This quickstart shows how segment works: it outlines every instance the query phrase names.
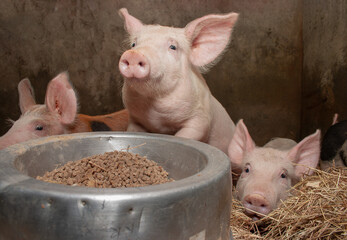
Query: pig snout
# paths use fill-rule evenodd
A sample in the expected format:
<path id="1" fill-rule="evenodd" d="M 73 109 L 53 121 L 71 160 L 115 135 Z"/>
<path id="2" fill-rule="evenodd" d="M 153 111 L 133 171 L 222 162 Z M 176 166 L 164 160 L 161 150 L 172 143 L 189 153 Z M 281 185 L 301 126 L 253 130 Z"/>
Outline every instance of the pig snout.
<path id="1" fill-rule="evenodd" d="M 18 134 L 16 135 L 10 132 L 11 133 L 7 133 L 1 137 L 0 138 L 0 150 L 1 150 L 17 143 L 18 143 L 29 140 L 28 137 L 24 136 L 20 134 Z"/>
<path id="2" fill-rule="evenodd" d="M 124 52 L 119 62 L 119 68 L 121 73 L 124 77 L 130 79 L 128 78 L 144 79 L 149 76 L 150 71 L 150 67 L 148 59 L 142 54 L 139 52 L 131 50 Z"/>
<path id="3" fill-rule="evenodd" d="M 261 194 L 257 193 L 254 193 L 247 195 L 242 202 L 245 208 L 245 213 L 249 216 L 253 218 L 254 220 L 258 220 L 272 211 L 272 209 L 270 203 L 266 198 L 266 197 Z M 259 214 L 256 213 L 261 213 Z"/>

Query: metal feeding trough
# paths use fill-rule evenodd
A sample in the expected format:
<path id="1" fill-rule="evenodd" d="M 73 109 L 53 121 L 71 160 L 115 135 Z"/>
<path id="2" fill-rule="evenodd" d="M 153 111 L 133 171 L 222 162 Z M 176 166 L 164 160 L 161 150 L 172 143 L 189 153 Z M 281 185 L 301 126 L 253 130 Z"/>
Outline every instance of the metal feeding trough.
<path id="1" fill-rule="evenodd" d="M 40 240 L 45 239 L 52 240 L 56 239 L 91 240 L 122 239 L 175 240 L 230 239 L 229 223 L 231 196 L 231 183 L 230 164 L 226 155 L 218 149 L 200 142 L 160 134 L 114 133 L 84 133 L 49 137 L 15 145 L 0 151 L 0 239 Z M 34 178 L 71 160 L 76 160 L 93 155 L 140 145 L 144 143 L 145 145 L 129 150 L 155 161 L 166 169 L 175 181 L 164 184 L 133 188 L 112 188 L 106 189 L 68 186 L 40 181 Z"/>

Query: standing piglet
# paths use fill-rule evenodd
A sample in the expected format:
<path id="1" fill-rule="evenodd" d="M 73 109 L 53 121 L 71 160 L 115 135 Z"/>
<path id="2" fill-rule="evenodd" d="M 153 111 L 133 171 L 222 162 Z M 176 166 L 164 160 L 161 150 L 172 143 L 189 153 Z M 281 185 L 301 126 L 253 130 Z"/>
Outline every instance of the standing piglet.
<path id="1" fill-rule="evenodd" d="M 327 131 L 324 135 L 322 141 L 320 160 L 320 166 L 322 170 L 326 170 L 330 167 L 334 166 L 339 167 L 347 167 L 347 120 L 342 121 L 338 122 L 337 118 L 339 117 L 335 113 L 333 120 L 333 124 Z"/>
<path id="2" fill-rule="evenodd" d="M 22 114 L 18 120 L 13 122 L 12 126 L 7 133 L 0 138 L 0 150 L 14 144 L 38 138 L 47 136 L 81 132 L 102 131 L 125 131 L 128 124 L 128 113 L 126 109 L 106 115 L 92 116 L 81 114 L 77 114 L 77 98 L 75 92 L 70 83 L 67 72 L 63 72 L 50 81 L 47 88 L 45 99 L 45 104 L 36 104 L 34 92 L 29 79 L 23 79 L 18 85 L 19 101 L 20 109 Z"/>
<path id="3" fill-rule="evenodd" d="M 281 138 L 272 140 L 263 147 L 257 147 L 253 141 L 244 123 L 241 119 L 237 124 L 234 135 L 228 149 L 233 169 L 242 171 L 236 185 L 236 196 L 244 205 L 246 214 L 256 220 L 269 213 L 278 206 L 281 201 L 287 198 L 289 188 L 301 179 L 306 174 L 311 175 L 313 172 L 311 168 L 316 168 L 319 160 L 320 146 L 320 129 L 313 134 L 307 137 L 297 144 L 293 140 Z"/>
<path id="4" fill-rule="evenodd" d="M 169 134 L 181 137 L 197 140 L 208 143 L 227 153 L 228 144 L 231 140 L 235 125 L 222 105 L 212 95 L 203 77 L 200 72 L 213 65 L 229 43 L 232 29 L 238 17 L 238 13 L 232 13 L 221 15 L 208 15 L 190 22 L 185 28 L 176 28 L 157 25 L 146 25 L 131 15 L 124 8 L 119 11 L 125 22 L 125 28 L 130 36 L 129 40 L 131 49 L 124 52 L 119 61 L 119 69 L 125 80 L 122 91 L 123 101 L 130 115 L 128 131 Z"/>

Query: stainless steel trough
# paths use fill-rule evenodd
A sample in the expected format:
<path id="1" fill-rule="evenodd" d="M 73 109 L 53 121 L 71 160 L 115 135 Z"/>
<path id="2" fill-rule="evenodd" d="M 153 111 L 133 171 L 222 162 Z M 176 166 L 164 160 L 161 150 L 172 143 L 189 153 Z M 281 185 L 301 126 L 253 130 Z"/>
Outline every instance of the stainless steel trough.
<path id="1" fill-rule="evenodd" d="M 231 186 L 230 164 L 226 155 L 218 149 L 200 142 L 160 134 L 101 132 L 103 133 L 89 133 L 55 136 L 15 145 L 0 151 L 0 239 L 22 240 L 55 239 L 91 240 L 118 239 L 179 240 L 230 239 L 229 220 L 230 216 Z M 134 188 L 105 189 L 67 186 L 39 181 L 34 178 L 66 162 L 109 151 L 125 149 L 143 144 L 143 146 L 128 150 L 139 154 L 157 162 L 166 169 L 175 181 L 158 185 Z"/>

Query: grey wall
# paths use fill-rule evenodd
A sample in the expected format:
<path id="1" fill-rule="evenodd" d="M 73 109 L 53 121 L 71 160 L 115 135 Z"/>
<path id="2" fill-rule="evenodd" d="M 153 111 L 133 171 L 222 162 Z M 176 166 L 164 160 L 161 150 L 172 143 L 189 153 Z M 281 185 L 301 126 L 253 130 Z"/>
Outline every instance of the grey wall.
<path id="1" fill-rule="evenodd" d="M 220 75 L 225 79 L 215 84 L 211 81 L 209 82 L 212 90 L 228 110 L 234 121 L 243 118 L 257 144 L 262 144 L 274 137 L 287 137 L 295 139 L 299 139 L 301 102 L 302 44 L 302 33 L 301 29 L 302 17 L 302 3 L 298 0 L 291 1 L 279 0 L 268 1 L 240 0 L 233 2 L 232 6 L 233 11 L 241 13 L 240 20 L 233 36 L 234 38 L 229 51 L 222 61 L 226 61 L 217 66 L 210 74 Z"/>
<path id="2" fill-rule="evenodd" d="M 62 70 L 69 70 L 71 80 L 79 94 L 80 112 L 92 115 L 111 113 L 122 108 L 120 90 L 122 79 L 119 74 L 118 63 L 121 54 L 126 48 L 123 42 L 126 36 L 121 20 L 116 11 L 122 7 L 127 7 L 130 13 L 148 24 L 157 23 L 164 25 L 183 27 L 190 21 L 209 13 L 224 13 L 232 11 L 240 13 L 239 21 L 233 32 L 233 39 L 228 50 L 218 64 L 205 76 L 213 94 L 225 107 L 234 121 L 243 118 L 256 142 L 260 145 L 275 136 L 288 137 L 298 140 L 331 119 L 330 113 L 338 110 L 342 115 L 347 113 L 342 106 L 345 101 L 343 86 L 346 74 L 346 41 L 342 41 L 346 36 L 346 5 L 345 1 L 263 0 L 193 0 L 187 1 L 133 0 L 129 1 L 103 0 L 78 1 L 70 0 L 26 0 L 1 0 L 0 8 L 0 135 L 10 127 L 4 123 L 7 118 L 17 119 L 20 114 L 18 104 L 17 84 L 23 77 L 29 77 L 35 89 L 38 102 L 43 103 L 47 82 Z M 335 109 L 331 109 L 328 115 L 324 108 L 312 108 L 309 101 L 319 102 L 325 94 L 315 93 L 321 91 L 320 84 L 323 75 L 334 82 Z M 330 45 L 324 49 L 324 62 L 321 55 L 324 42 Z M 341 46 L 344 52 L 340 52 Z"/>
<path id="3" fill-rule="evenodd" d="M 331 124 L 334 113 L 339 113 L 339 120 L 347 119 L 347 21 L 347 1 L 341 0 L 332 1 L 320 0 L 306 0 L 304 3 L 303 33 L 304 49 L 303 81 L 302 116 L 302 136 L 314 131 L 314 128 L 320 127 L 324 133 Z"/>

